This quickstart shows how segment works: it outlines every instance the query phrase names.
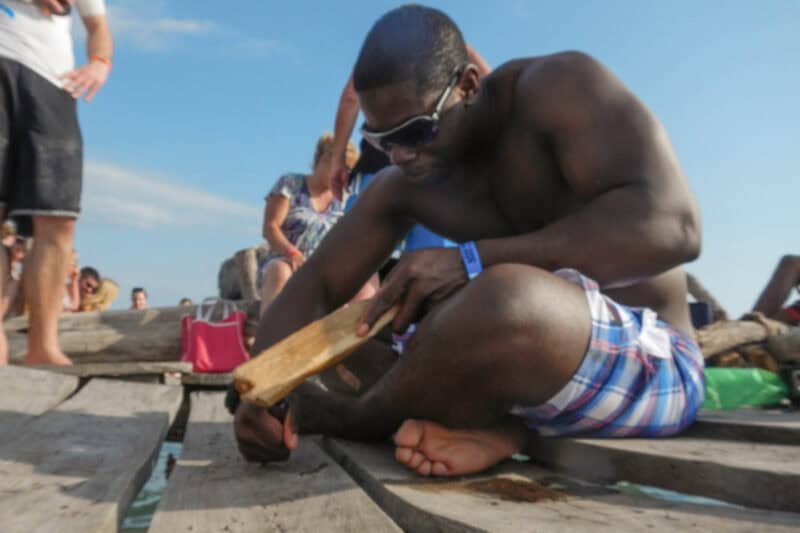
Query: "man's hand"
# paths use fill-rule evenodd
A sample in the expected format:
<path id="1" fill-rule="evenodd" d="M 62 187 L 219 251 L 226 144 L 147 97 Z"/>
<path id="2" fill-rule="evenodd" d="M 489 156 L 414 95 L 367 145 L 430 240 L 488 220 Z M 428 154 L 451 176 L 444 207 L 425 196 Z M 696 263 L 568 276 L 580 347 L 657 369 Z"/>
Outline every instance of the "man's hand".
<path id="1" fill-rule="evenodd" d="M 298 252 L 298 253 L 290 255 L 287 259 L 291 265 L 292 272 L 296 272 L 306 261 L 306 257 L 302 253 Z"/>
<path id="2" fill-rule="evenodd" d="M 340 159 L 333 156 L 330 165 L 328 177 L 329 186 L 335 198 L 341 202 L 343 198 L 344 191 L 348 184 L 349 170 L 345 163 L 344 158 Z"/>
<path id="3" fill-rule="evenodd" d="M 248 402 L 242 402 L 236 411 L 234 419 L 234 431 L 240 452 L 247 461 L 262 462 L 283 461 L 289 459 L 290 449 L 284 444 L 287 439 L 294 449 L 297 445 L 297 436 L 291 428 L 288 418 L 283 422 L 264 408 Z"/>
<path id="4" fill-rule="evenodd" d="M 71 94 L 73 98 L 77 99 L 85 94 L 84 100 L 89 103 L 106 82 L 109 74 L 109 66 L 99 61 L 94 60 L 72 71 L 65 74 L 61 77 L 65 82 L 63 89 Z"/>
<path id="5" fill-rule="evenodd" d="M 76 0 L 34 0 L 34 2 L 46 16 L 53 14 L 66 14 L 66 9 L 63 4 L 66 4 L 70 6 L 74 4 Z"/>
<path id="6" fill-rule="evenodd" d="M 464 285 L 469 280 L 462 264 L 458 248 L 430 248 L 404 254 L 379 289 L 366 312 L 358 329 L 358 335 L 366 335 L 380 316 L 397 304 L 402 307 L 392 323 L 392 330 L 402 333 L 430 307 L 444 300 Z"/>

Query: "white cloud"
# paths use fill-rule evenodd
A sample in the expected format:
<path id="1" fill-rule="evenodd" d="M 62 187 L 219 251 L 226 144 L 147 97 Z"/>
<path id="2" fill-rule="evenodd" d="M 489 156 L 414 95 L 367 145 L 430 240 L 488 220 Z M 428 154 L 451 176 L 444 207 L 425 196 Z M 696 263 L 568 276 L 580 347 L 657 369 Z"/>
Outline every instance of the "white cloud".
<path id="1" fill-rule="evenodd" d="M 112 33 L 116 41 L 132 46 L 142 51 L 153 53 L 164 53 L 189 41 L 197 42 L 200 38 L 217 44 L 214 49 L 221 54 L 237 54 L 246 53 L 260 57 L 272 55 L 282 50 L 292 49 L 277 40 L 248 36 L 236 30 L 205 19 L 187 18 L 180 18 L 167 15 L 167 4 L 162 0 L 152 0 L 145 2 L 141 0 L 118 0 L 108 4 L 107 15 Z M 85 31 L 82 24 L 78 23 L 73 25 L 75 42 L 80 47 L 85 39 Z"/>
<path id="2" fill-rule="evenodd" d="M 90 160 L 84 166 L 83 214 L 92 218 L 99 217 L 105 222 L 142 229 L 155 229 L 167 226 L 193 226 L 204 225 L 222 229 L 228 226 L 237 233 L 244 231 L 250 232 L 259 224 L 260 208 L 226 198 L 195 187 L 177 183 L 173 180 L 108 163 Z"/>

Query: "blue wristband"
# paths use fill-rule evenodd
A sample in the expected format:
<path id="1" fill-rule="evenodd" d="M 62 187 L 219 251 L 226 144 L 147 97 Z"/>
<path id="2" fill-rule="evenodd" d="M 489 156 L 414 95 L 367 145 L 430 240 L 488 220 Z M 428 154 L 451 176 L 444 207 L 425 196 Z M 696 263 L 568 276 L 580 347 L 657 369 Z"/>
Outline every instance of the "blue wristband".
<path id="1" fill-rule="evenodd" d="M 469 280 L 473 279 L 483 271 L 482 265 L 478 251 L 474 241 L 469 241 L 459 245 L 459 249 L 466 272 Z"/>

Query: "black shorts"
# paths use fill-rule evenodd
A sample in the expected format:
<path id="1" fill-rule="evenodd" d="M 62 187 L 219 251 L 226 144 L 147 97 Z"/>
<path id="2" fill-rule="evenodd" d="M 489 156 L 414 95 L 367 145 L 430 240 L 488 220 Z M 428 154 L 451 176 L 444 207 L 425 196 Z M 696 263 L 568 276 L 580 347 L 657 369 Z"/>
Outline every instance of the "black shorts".
<path id="1" fill-rule="evenodd" d="M 75 218 L 79 215 L 82 180 L 83 155 L 82 138 L 78 122 L 76 101 L 66 92 L 28 68 L 15 61 L 0 56 L 0 206 L 6 217 L 14 218 L 18 223 L 18 230 L 24 234 L 30 234 L 30 217 L 39 215 Z"/>

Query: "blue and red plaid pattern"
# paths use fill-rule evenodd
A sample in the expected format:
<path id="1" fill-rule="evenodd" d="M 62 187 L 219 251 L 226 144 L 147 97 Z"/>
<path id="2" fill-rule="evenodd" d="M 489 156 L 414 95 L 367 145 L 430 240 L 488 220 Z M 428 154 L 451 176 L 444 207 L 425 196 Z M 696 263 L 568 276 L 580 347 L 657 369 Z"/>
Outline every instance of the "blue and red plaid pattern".
<path id="1" fill-rule="evenodd" d="M 524 417 L 528 426 L 545 436 L 570 435 L 613 437 L 650 437 L 674 435 L 688 427 L 694 420 L 704 400 L 703 355 L 693 339 L 657 318 L 651 310 L 624 306 L 603 295 L 596 282 L 571 269 L 563 269 L 554 273 L 584 288 L 592 315 L 592 329 L 590 345 L 581 365 L 569 383 L 546 403 L 536 407 L 514 406 L 512 414 Z"/>

